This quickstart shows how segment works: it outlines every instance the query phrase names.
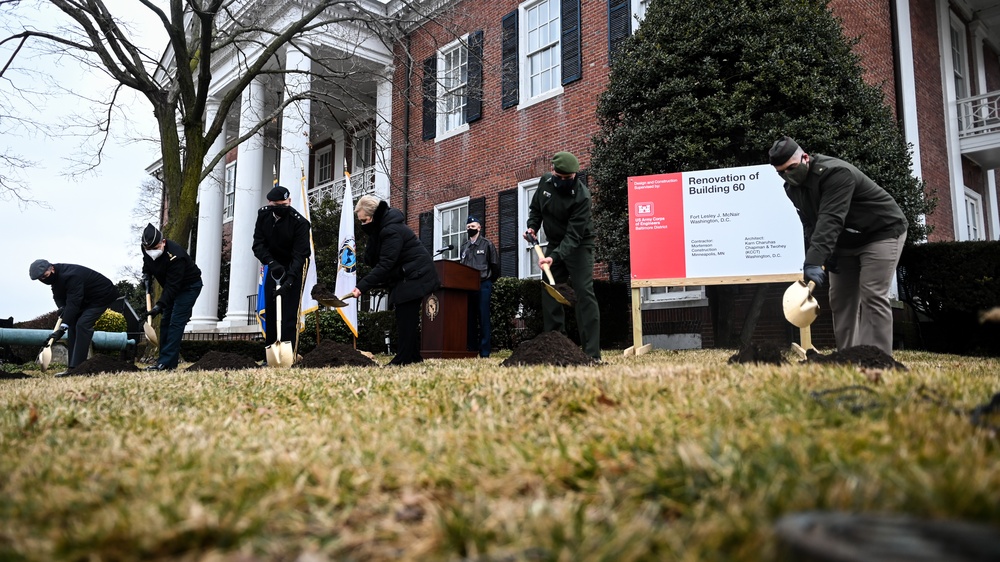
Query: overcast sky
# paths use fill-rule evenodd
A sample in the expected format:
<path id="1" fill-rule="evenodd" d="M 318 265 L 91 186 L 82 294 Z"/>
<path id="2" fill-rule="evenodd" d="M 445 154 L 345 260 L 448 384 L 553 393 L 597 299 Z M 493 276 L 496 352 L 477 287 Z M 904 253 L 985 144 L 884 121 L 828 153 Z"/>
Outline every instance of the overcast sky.
<path id="1" fill-rule="evenodd" d="M 85 139 L 68 137 L 60 123 L 78 113 L 93 111 L 85 100 L 66 94 L 56 95 L 34 108 L 11 94 L 23 89 L 47 89 L 40 80 L 17 69 L 25 67 L 54 76 L 62 84 L 91 99 L 105 98 L 114 83 L 108 78 L 67 59 L 37 58 L 25 48 L 0 80 L 1 99 L 16 101 L 14 107 L 3 107 L 0 114 L 26 115 L 58 128 L 59 136 L 42 136 L 22 130 L 10 131 L 10 121 L 0 123 L 0 152 L 14 152 L 35 164 L 21 175 L 29 188 L 21 195 L 49 206 L 23 205 L 9 198 L 1 202 L 0 239 L 3 249 L 0 270 L 0 318 L 14 317 L 15 322 L 32 319 L 55 309 L 49 287 L 28 278 L 30 262 L 41 257 L 53 263 L 75 263 L 97 270 L 115 282 L 128 278 L 125 267 L 141 268 L 137 242 L 130 229 L 146 168 L 158 159 L 158 146 L 146 140 L 157 135 L 151 107 L 145 100 L 129 94 L 121 113 L 116 114 L 109 141 L 98 166 L 92 172 L 66 175 L 71 159 L 81 160 L 94 152 L 80 145 Z M 163 45 L 162 30 L 136 0 L 105 0 L 115 15 L 135 23 L 143 32 L 140 41 L 158 53 Z M 3 17 L 1 37 L 7 37 L 21 25 L 29 25 L 33 16 L 38 29 L 52 30 L 64 17 L 56 8 L 46 7 L 41 15 L 29 16 L 26 10 L 35 11 L 31 2 L 25 2 L 15 9 L 5 8 L 5 12 L 16 12 L 18 17 Z M 8 62 L 16 44 L 0 47 L 0 69 Z"/>

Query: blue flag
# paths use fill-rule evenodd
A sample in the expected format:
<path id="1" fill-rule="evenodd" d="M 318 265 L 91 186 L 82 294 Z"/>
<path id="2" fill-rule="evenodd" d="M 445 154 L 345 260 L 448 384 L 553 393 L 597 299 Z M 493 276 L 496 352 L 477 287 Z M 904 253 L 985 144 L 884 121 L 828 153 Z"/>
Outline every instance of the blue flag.
<path id="1" fill-rule="evenodd" d="M 261 333 L 262 335 L 266 337 L 265 311 L 266 301 L 264 285 L 264 281 L 268 272 L 268 265 L 263 265 L 260 270 L 258 280 L 256 307 L 256 315 Z"/>

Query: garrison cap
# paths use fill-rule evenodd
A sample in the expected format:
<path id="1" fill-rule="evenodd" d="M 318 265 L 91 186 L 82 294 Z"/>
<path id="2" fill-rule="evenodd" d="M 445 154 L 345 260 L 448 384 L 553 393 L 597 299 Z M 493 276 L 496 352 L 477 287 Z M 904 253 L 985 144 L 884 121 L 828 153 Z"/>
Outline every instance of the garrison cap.
<path id="1" fill-rule="evenodd" d="M 275 185 L 267 194 L 267 200 L 273 202 L 284 201 L 290 198 L 290 193 L 288 189 L 284 187 L 279 185 Z"/>
<path id="2" fill-rule="evenodd" d="M 163 238 L 161 232 L 150 223 L 144 228 L 142 235 L 141 243 L 143 248 L 149 249 L 159 245 Z"/>
<path id="3" fill-rule="evenodd" d="M 782 165 L 790 159 L 800 147 L 794 140 L 787 136 L 783 136 L 773 144 L 769 152 L 769 160 L 771 165 L 777 167 Z"/>
<path id="4" fill-rule="evenodd" d="M 32 262 L 29 268 L 29 275 L 32 280 L 38 280 L 48 269 L 52 264 L 44 259 L 39 259 Z"/>

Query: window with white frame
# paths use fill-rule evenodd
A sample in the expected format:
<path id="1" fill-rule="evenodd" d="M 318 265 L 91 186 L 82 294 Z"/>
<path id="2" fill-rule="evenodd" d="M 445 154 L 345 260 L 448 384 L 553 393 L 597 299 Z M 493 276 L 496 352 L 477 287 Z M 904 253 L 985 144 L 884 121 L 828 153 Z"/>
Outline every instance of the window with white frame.
<path id="1" fill-rule="evenodd" d="M 984 221 L 982 199 L 979 193 L 966 188 L 965 193 L 966 222 L 967 236 L 966 240 L 972 241 L 979 240 L 985 240 L 985 233 L 983 227 Z"/>
<path id="2" fill-rule="evenodd" d="M 371 129 L 364 129 L 356 134 L 353 140 L 353 173 L 358 173 L 374 165 L 375 145 L 373 135 Z"/>
<path id="3" fill-rule="evenodd" d="M 333 181 L 333 144 L 316 150 L 315 159 L 315 186 L 320 187 Z"/>
<path id="4" fill-rule="evenodd" d="M 468 98 L 468 34 L 454 41 L 439 51 L 438 72 L 438 104 L 437 141 L 469 129 L 466 120 L 466 106 Z"/>
<path id="5" fill-rule="evenodd" d="M 517 260 L 519 269 L 518 274 L 519 278 L 540 278 L 542 273 L 538 265 L 538 259 L 535 251 L 521 238 L 518 242 L 521 248 L 521 259 Z M 540 178 L 536 178 L 519 183 L 518 224 L 526 226 L 530 203 L 537 189 Z M 547 247 L 548 243 L 544 228 L 540 228 L 537 237 L 539 241 L 539 246 L 543 248 Z"/>
<path id="6" fill-rule="evenodd" d="M 642 306 L 645 309 L 686 307 L 691 306 L 704 306 L 708 304 L 704 285 L 692 285 L 690 286 L 650 287 L 641 288 L 640 295 Z"/>
<path id="7" fill-rule="evenodd" d="M 227 165 L 225 170 L 224 187 L 224 196 L 223 217 L 224 221 L 232 221 L 234 214 L 236 186 L 236 169 L 237 163 L 234 162 Z"/>
<path id="8" fill-rule="evenodd" d="M 951 18 L 950 35 L 953 76 L 956 100 L 960 100 L 969 96 L 967 47 L 965 25 L 952 13 Z M 970 120 L 971 116 L 968 113 L 968 106 L 964 104 L 959 104 L 959 129 L 963 130 L 971 126 Z"/>
<path id="9" fill-rule="evenodd" d="M 443 259 L 454 260 L 459 258 L 461 247 L 467 238 L 466 221 L 468 216 L 469 196 L 457 200 L 435 206 L 434 238 L 436 242 L 434 252 L 449 246 L 453 247 L 439 254 Z"/>
<path id="10" fill-rule="evenodd" d="M 631 0 L 631 11 L 632 15 L 631 22 L 631 28 L 633 33 L 637 30 L 641 22 L 644 20 L 650 0 Z"/>
<path id="11" fill-rule="evenodd" d="M 520 40 L 521 106 L 556 95 L 562 91 L 561 80 L 561 59 L 560 42 L 561 32 L 560 15 L 561 5 L 559 0 L 541 0 L 525 3 L 520 5 Z"/>

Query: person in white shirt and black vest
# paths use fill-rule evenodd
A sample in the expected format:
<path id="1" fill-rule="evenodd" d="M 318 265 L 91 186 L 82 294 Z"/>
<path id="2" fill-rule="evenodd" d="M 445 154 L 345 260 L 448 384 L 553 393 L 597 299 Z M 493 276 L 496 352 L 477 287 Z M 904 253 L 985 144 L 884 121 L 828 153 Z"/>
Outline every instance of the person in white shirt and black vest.
<path id="1" fill-rule="evenodd" d="M 489 357 L 491 352 L 490 302 L 493 282 L 500 276 L 499 254 L 494 244 L 482 235 L 482 223 L 477 217 L 469 216 L 467 220 L 467 241 L 461 246 L 460 263 L 478 270 L 480 274 L 480 291 L 470 295 L 468 311 L 468 349 L 479 351 L 481 357 Z"/>

